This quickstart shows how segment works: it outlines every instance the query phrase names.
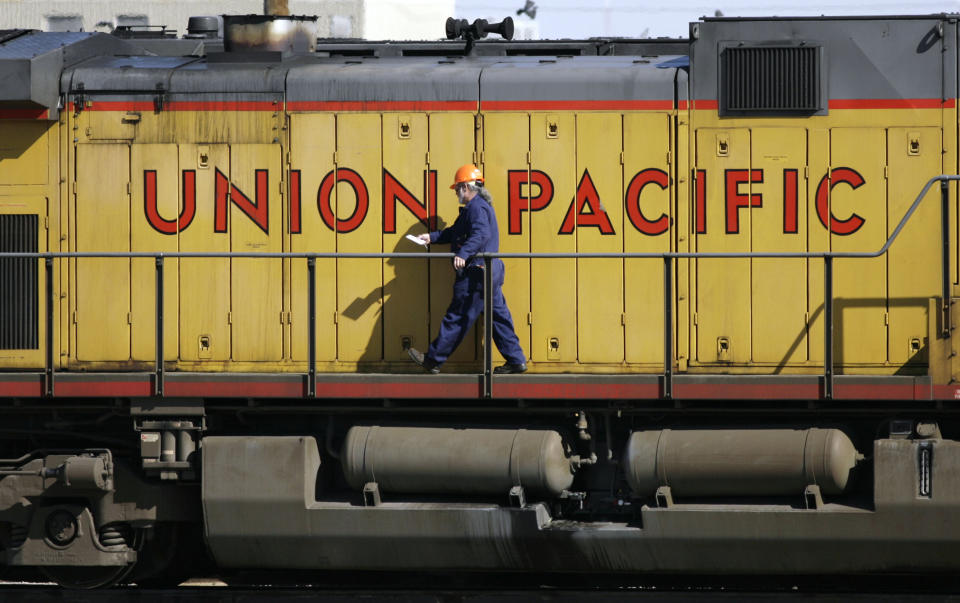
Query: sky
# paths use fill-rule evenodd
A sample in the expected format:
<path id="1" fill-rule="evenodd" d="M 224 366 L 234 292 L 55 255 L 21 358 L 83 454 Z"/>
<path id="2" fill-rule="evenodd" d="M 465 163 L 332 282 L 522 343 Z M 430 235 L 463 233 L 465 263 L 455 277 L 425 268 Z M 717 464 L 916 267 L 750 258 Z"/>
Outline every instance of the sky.
<path id="1" fill-rule="evenodd" d="M 687 37 L 689 23 L 703 16 L 713 16 L 718 9 L 726 17 L 741 16 L 880 15 L 926 14 L 947 12 L 960 14 L 960 0 L 943 0 L 938 2 L 926 0 L 871 0 L 867 3 L 842 0 L 810 1 L 752 0 L 535 0 L 537 7 L 535 22 L 540 39 L 581 38 L 611 36 L 636 37 Z M 524 6 L 524 0 L 456 0 L 456 17 L 471 20 L 478 18 L 501 18 L 508 15 L 517 19 L 516 11 Z"/>

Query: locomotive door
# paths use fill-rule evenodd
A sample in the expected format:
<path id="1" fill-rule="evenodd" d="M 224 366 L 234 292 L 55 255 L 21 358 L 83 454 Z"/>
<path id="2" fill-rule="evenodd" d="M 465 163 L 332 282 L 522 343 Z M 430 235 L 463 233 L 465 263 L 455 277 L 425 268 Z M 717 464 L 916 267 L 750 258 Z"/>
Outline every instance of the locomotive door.
<path id="1" fill-rule="evenodd" d="M 694 203 L 695 250 L 699 252 L 749 252 L 752 214 L 751 206 L 760 207 L 754 187 L 759 175 L 750 171 L 750 135 L 749 130 L 700 128 L 696 136 L 696 177 Z M 697 360 L 702 363 L 747 363 L 750 359 L 750 285 L 750 259 L 730 259 L 700 258 L 694 261 L 696 292 L 694 321 Z"/>
<path id="2" fill-rule="evenodd" d="M 624 251 L 628 253 L 660 253 L 670 251 L 671 226 L 674 222 L 671 200 L 673 193 L 667 158 L 670 151 L 670 138 L 669 117 L 664 114 L 629 114 L 624 116 L 624 158 L 623 173 L 625 208 L 629 224 L 624 223 Z M 662 366 L 664 349 L 662 336 L 664 312 L 662 261 L 646 259 L 627 259 L 624 266 L 626 331 L 625 344 L 626 361 L 637 363 L 655 363 Z"/>
<path id="3" fill-rule="evenodd" d="M 75 202 L 76 252 L 130 252 L 130 196 L 128 192 L 130 148 L 128 144 L 81 144 L 76 146 Z M 77 359 L 83 361 L 126 361 L 130 359 L 130 258 L 80 258 L 75 261 L 76 304 L 75 311 Z"/>
<path id="4" fill-rule="evenodd" d="M 229 318 L 230 306 L 230 260 L 226 258 L 185 258 L 180 261 L 180 307 L 179 354 L 183 361 L 225 361 L 229 359 L 231 347 Z M 178 232 L 180 250 L 184 252 L 230 252 L 230 232 L 216 228 L 216 185 L 219 174 L 230 174 L 230 157 L 227 145 L 207 145 L 181 144 L 178 150 L 182 178 L 193 179 L 193 192 L 195 199 L 195 213 L 192 222 Z M 184 196 L 190 196 L 189 187 L 185 187 Z"/>
<path id="5" fill-rule="evenodd" d="M 133 144 L 131 150 L 131 252 L 176 252 L 179 248 L 177 237 L 180 229 L 188 225 L 193 212 L 192 205 L 185 206 L 181 193 L 178 148 L 176 144 Z M 156 271 L 154 258 L 132 258 L 131 263 L 131 353 L 133 360 L 152 361 L 156 355 Z M 166 258 L 164 264 L 164 360 L 177 360 L 179 291 L 179 261 L 175 258 Z"/>
<path id="6" fill-rule="evenodd" d="M 437 192 L 437 173 L 428 173 L 426 162 L 428 146 L 427 116 L 423 114 L 404 114 L 386 113 L 382 115 L 384 225 L 381 245 L 385 252 L 405 252 L 422 250 L 404 238 L 407 234 L 418 235 L 428 230 L 426 217 L 428 213 L 436 214 Z M 429 279 L 428 260 L 391 258 L 383 260 L 383 303 L 384 361 L 409 361 L 402 344 L 404 336 L 411 339 L 411 345 L 423 349 L 429 338 Z M 422 214 L 420 218 L 414 214 L 414 209 Z"/>
<path id="7" fill-rule="evenodd" d="M 804 252 L 807 248 L 806 202 L 807 180 L 804 176 L 807 156 L 807 136 L 804 128 L 752 128 L 750 169 L 760 173 L 760 180 L 752 183 L 751 190 L 755 195 L 750 212 L 751 251 Z M 801 363 L 807 361 L 807 260 L 800 258 L 755 258 L 750 260 L 751 296 L 752 362 L 782 366 L 789 363 Z M 741 209 L 741 222 L 746 216 L 748 209 Z"/>
<path id="8" fill-rule="evenodd" d="M 267 144 L 241 144 L 230 146 L 229 196 L 224 188 L 217 189 L 217 203 L 220 210 L 229 205 L 229 225 L 231 252 L 282 252 L 280 146 Z M 282 261 L 274 258 L 231 258 L 231 326 L 232 360 L 237 361 L 273 361 L 282 359 L 283 336 L 282 293 Z M 225 178 L 220 178 L 220 186 L 226 186 Z"/>
<path id="9" fill-rule="evenodd" d="M 290 248 L 292 252 L 322 252 L 331 253 L 336 251 L 336 232 L 325 224 L 317 207 L 317 195 L 325 178 L 334 171 L 334 159 L 336 126 L 334 114 L 295 114 L 291 116 L 290 233 Z M 337 345 L 336 326 L 333 320 L 336 309 L 336 259 L 317 259 L 315 264 L 316 276 L 316 356 L 319 361 L 331 362 L 336 359 Z M 308 359 L 308 276 L 306 259 L 295 259 L 290 261 L 291 300 L 291 352 L 293 360 L 304 361 Z"/>
<path id="10" fill-rule="evenodd" d="M 568 200 L 574 199 L 577 183 L 576 164 L 576 137 L 575 116 L 568 112 L 552 114 L 535 113 L 531 115 L 530 136 L 531 163 L 529 172 L 512 173 L 511 185 L 531 209 L 509 219 L 519 223 L 509 225 L 510 230 L 522 229 L 530 234 L 530 251 L 538 253 L 575 253 L 577 248 L 574 236 L 559 236 L 556 231 L 566 215 Z M 573 312 L 577 286 L 575 279 L 557 275 L 575 275 L 577 266 L 575 258 L 546 258 L 531 260 L 531 299 L 532 317 L 530 358 L 537 362 L 577 362 L 577 327 Z"/>
<path id="11" fill-rule="evenodd" d="M 833 128 L 830 133 L 830 172 L 819 180 L 816 192 L 816 214 L 822 227 L 829 230 L 831 251 L 872 252 L 881 248 L 887 237 L 886 184 L 885 180 L 886 150 L 885 130 L 870 128 Z M 886 264 L 887 258 L 882 256 L 877 258 L 839 258 L 834 261 L 834 356 L 836 364 L 849 366 L 884 363 L 887 359 Z"/>
<path id="12" fill-rule="evenodd" d="M 938 187 L 934 186 L 919 206 L 908 224 L 891 247 L 887 255 L 889 328 L 888 357 L 890 362 L 899 365 L 909 362 L 924 363 L 928 361 L 923 342 L 928 335 L 928 299 L 940 297 L 941 264 L 939 258 L 941 239 L 929 233 L 939 232 L 941 218 L 938 200 Z M 891 128 L 887 130 L 888 199 L 887 236 L 891 234 L 928 179 L 941 173 L 941 131 L 937 128 L 911 128 Z"/>

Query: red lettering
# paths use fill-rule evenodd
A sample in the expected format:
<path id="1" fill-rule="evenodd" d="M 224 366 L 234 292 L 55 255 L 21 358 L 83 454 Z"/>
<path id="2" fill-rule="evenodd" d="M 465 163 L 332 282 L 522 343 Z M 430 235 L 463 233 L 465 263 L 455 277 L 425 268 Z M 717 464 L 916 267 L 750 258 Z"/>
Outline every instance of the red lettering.
<path id="1" fill-rule="evenodd" d="M 523 193 L 523 186 L 528 184 L 528 170 L 508 170 L 508 234 L 522 234 L 522 211 L 538 211 L 546 208 L 553 199 L 554 187 L 552 181 L 545 172 L 538 170 L 530 170 L 529 175 L 529 187 L 538 186 L 538 192 L 536 196 L 531 196 L 528 188 L 526 197 Z"/>
<path id="2" fill-rule="evenodd" d="M 601 233 L 605 235 L 611 235 L 615 234 L 614 230 L 607 214 L 604 209 L 597 190 L 587 170 L 586 169 L 577 188 L 576 197 L 572 202 L 558 234 L 573 234 L 575 226 L 591 226 L 599 228 Z M 584 208 L 588 210 L 585 214 Z"/>
<path id="3" fill-rule="evenodd" d="M 383 233 L 396 233 L 396 202 L 399 201 L 405 207 L 427 227 L 432 231 L 435 227 L 437 211 L 436 186 L 436 171 L 425 172 L 425 184 L 427 188 L 427 198 L 423 204 L 394 177 L 387 170 L 383 168 L 383 214 L 384 218 Z"/>
<path id="4" fill-rule="evenodd" d="M 706 170 L 697 170 L 696 172 L 695 187 L 696 185 L 695 193 L 696 209 L 695 213 L 696 231 L 697 234 L 707 234 L 707 219 L 706 210 L 707 190 L 706 186 L 707 182 L 707 175 Z"/>
<path id="5" fill-rule="evenodd" d="M 852 189 L 857 189 L 866 182 L 861 175 L 851 168 L 841 167 L 829 171 L 821 180 L 818 186 L 816 196 L 816 208 L 821 224 L 832 233 L 843 236 L 852 234 L 863 226 L 865 219 L 854 212 L 848 219 L 841 220 L 835 217 L 829 207 L 828 193 L 838 184 L 842 182 L 850 185 Z"/>
<path id="6" fill-rule="evenodd" d="M 248 216 L 264 233 L 269 234 L 268 225 L 268 170 L 255 170 L 255 202 L 251 202 L 247 196 L 228 180 L 227 176 L 216 168 L 215 179 L 215 232 L 227 232 L 228 188 L 229 192 L 229 200 Z"/>
<path id="7" fill-rule="evenodd" d="M 798 232 L 798 169 L 784 169 L 783 173 L 784 189 L 783 193 L 784 205 L 784 219 L 783 232 L 786 234 Z"/>
<path id="8" fill-rule="evenodd" d="M 763 183 L 763 170 L 754 170 L 733 169 L 725 171 L 726 223 L 726 234 L 739 234 L 739 210 L 744 207 L 762 207 L 762 196 L 758 194 L 743 195 L 739 191 L 739 185 L 746 182 L 757 183 Z"/>
<path id="9" fill-rule="evenodd" d="M 356 172 L 347 168 L 339 168 L 328 173 L 322 181 L 318 193 L 317 203 L 322 218 L 327 227 L 339 233 L 348 233 L 358 228 L 363 221 L 368 210 L 369 200 L 368 190 L 361 176 Z M 348 218 L 342 220 L 337 218 L 331 203 L 334 186 L 340 182 L 346 182 L 352 187 L 356 196 L 356 204 L 352 213 Z"/>
<path id="10" fill-rule="evenodd" d="M 157 197 L 157 172 L 153 170 L 144 170 L 144 210 L 148 222 L 154 229 L 163 234 L 171 235 L 184 230 L 188 227 L 194 218 L 196 205 L 195 170 L 183 170 L 182 175 L 183 206 L 177 220 L 166 220 L 159 215 Z"/>
<path id="11" fill-rule="evenodd" d="M 290 232 L 295 234 L 301 232 L 301 181 L 300 183 L 301 174 L 301 170 L 291 170 L 290 175 Z"/>
<path id="12" fill-rule="evenodd" d="M 669 230 L 670 220 L 666 213 L 662 213 L 656 220 L 650 221 L 644 215 L 639 203 L 640 196 L 644 188 L 649 184 L 655 184 L 665 191 L 669 185 L 669 176 L 665 171 L 655 168 L 647 168 L 636 174 L 630 182 L 626 191 L 625 202 L 627 213 L 630 221 L 639 232 L 653 236 L 659 235 Z"/>

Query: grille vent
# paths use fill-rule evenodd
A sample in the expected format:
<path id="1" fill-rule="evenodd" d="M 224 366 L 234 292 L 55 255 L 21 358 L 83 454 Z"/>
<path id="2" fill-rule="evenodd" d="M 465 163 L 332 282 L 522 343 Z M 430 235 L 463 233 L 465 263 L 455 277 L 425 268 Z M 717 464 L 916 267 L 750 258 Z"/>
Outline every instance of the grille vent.
<path id="1" fill-rule="evenodd" d="M 0 349 L 9 350 L 38 349 L 38 260 L 34 258 L 0 258 Z M 37 252 L 38 236 L 38 216 L 34 214 L 15 215 L 5 214 L 0 216 L 0 252 Z"/>
<path id="2" fill-rule="evenodd" d="M 821 93 L 821 48 L 817 46 L 797 46 L 793 47 L 728 47 L 721 52 L 721 111 L 728 113 L 766 114 L 789 113 L 815 113 L 823 108 Z"/>

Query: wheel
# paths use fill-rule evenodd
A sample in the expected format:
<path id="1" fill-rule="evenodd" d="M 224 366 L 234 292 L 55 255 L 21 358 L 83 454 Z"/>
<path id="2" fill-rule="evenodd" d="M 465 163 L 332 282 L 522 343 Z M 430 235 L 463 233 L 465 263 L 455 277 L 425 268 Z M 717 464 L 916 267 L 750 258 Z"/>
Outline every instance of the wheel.
<path id="1" fill-rule="evenodd" d="M 52 581 L 65 588 L 72 589 L 92 589 L 112 586 L 121 582 L 133 570 L 134 564 L 124 566 L 104 567 L 48 566 L 40 568 L 41 572 Z"/>

